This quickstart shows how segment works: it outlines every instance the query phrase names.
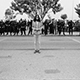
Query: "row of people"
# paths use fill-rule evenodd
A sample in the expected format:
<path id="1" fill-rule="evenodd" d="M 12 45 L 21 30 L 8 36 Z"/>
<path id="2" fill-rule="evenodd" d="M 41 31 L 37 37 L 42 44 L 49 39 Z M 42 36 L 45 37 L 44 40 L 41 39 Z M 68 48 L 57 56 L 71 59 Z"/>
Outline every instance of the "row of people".
<path id="1" fill-rule="evenodd" d="M 28 30 L 28 35 L 32 35 L 33 33 L 33 20 L 26 22 L 28 21 L 24 20 L 21 19 L 18 23 L 16 20 L 10 21 L 9 20 L 4 22 L 5 21 L 0 21 L 0 35 L 10 35 L 8 34 L 13 35 L 11 34 L 15 35 L 19 35 L 20 32 L 20 35 L 26 35 L 26 30 Z M 47 35 L 48 33 L 51 34 L 59 34 L 60 35 L 62 31 L 64 36 L 65 35 L 65 31 L 67 31 L 68 29 L 69 33 L 69 34 L 73 34 L 73 24 L 72 20 L 68 21 L 67 20 L 67 24 L 66 26 L 65 21 L 61 20 L 58 20 L 58 21 L 54 19 L 50 20 L 47 19 L 42 23 L 44 27 L 41 29 L 41 33 Z"/>
<path id="2" fill-rule="evenodd" d="M 27 26 L 26 20 L 22 20 L 22 18 L 18 23 L 16 20 L 10 21 L 9 20 L 5 21 L 5 22 L 1 20 L 0 23 L 0 35 L 8 35 L 10 33 L 11 36 L 13 32 L 14 35 L 18 35 L 20 31 L 22 36 L 24 32 L 25 36 L 26 34 L 26 24 Z"/>
<path id="3" fill-rule="evenodd" d="M 68 31 L 70 36 L 70 34 L 73 34 L 73 26 L 74 28 L 72 20 L 68 21 L 67 22 L 66 24 L 64 20 L 58 20 L 58 21 L 54 19 L 50 20 L 46 20 L 43 24 L 44 24 L 45 34 L 46 35 L 47 35 L 49 31 L 49 34 L 59 34 L 60 35 L 62 31 L 64 36 L 65 34 L 65 32 Z"/>

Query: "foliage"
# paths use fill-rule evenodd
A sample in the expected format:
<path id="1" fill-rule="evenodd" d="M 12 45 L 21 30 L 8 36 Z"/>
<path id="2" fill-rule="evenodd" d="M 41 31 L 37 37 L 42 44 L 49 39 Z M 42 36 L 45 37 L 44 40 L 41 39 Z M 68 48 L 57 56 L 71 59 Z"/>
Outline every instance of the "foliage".
<path id="1" fill-rule="evenodd" d="M 80 21 L 78 19 L 75 23 L 75 27 L 79 32 L 80 30 Z"/>
<path id="2" fill-rule="evenodd" d="M 67 14 L 62 14 L 61 17 L 63 20 L 67 18 Z"/>
<path id="3" fill-rule="evenodd" d="M 79 19 L 80 17 L 80 4 L 76 5 L 76 8 L 75 8 L 77 15 L 78 13 Z"/>
<path id="4" fill-rule="evenodd" d="M 5 15 L 5 19 L 9 20 L 14 18 L 20 13 L 16 13 L 16 15 L 13 10 L 9 8 L 7 10 L 6 8 Z"/>
<path id="5" fill-rule="evenodd" d="M 47 13 L 50 8 L 52 8 L 52 9 L 55 15 L 56 12 L 60 12 L 63 8 L 60 6 L 62 5 L 57 2 L 60 0 L 15 0 L 11 2 L 11 4 L 10 8 L 15 11 L 17 11 L 22 14 L 25 13 L 31 15 L 29 16 L 33 16 L 37 13 L 38 13 L 42 16 L 40 17 L 44 17 L 46 13 Z"/>
<path id="6" fill-rule="evenodd" d="M 5 18 L 8 19 L 12 19 L 13 15 L 13 11 L 11 9 L 7 9 L 5 12 Z"/>

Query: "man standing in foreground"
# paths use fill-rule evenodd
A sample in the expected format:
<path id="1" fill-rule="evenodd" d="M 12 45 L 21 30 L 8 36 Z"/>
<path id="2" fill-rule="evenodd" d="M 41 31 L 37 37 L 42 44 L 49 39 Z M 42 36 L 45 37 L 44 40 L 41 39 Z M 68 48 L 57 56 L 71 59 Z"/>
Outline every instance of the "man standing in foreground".
<path id="1" fill-rule="evenodd" d="M 40 24 L 41 20 L 39 15 L 37 13 L 34 18 L 34 24 L 35 22 L 34 31 L 34 42 L 35 52 L 33 53 L 40 53 L 40 36 L 41 28 Z"/>

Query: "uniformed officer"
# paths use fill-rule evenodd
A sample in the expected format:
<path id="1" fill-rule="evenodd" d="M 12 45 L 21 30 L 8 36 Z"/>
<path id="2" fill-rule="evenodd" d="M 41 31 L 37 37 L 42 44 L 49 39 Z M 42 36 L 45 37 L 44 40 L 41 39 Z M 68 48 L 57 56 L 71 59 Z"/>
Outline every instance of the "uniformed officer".
<path id="1" fill-rule="evenodd" d="M 32 30 L 33 32 L 32 25 L 32 20 L 28 22 L 29 31 L 28 34 L 29 36 L 30 32 L 32 36 Z"/>

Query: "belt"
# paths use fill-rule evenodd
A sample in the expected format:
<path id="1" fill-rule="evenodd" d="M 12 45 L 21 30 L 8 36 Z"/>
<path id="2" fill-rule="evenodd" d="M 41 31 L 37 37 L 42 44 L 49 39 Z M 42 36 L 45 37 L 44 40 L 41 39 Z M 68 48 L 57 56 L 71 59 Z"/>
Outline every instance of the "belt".
<path id="1" fill-rule="evenodd" d="M 36 30 L 36 29 L 33 31 L 37 31 L 37 32 L 41 30 Z"/>

